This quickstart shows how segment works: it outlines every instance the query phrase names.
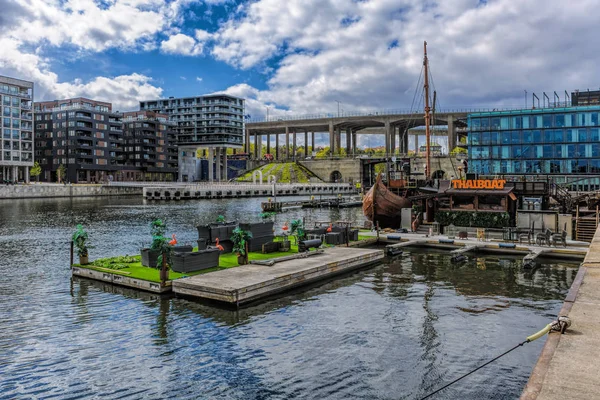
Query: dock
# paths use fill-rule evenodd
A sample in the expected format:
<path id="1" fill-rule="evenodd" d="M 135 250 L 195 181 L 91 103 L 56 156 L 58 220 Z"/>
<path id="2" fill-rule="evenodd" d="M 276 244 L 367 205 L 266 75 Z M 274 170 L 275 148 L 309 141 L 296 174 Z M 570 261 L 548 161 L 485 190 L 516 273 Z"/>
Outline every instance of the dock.
<path id="1" fill-rule="evenodd" d="M 521 400 L 588 399 L 600 399 L 600 240 L 600 228 L 595 234 L 582 264 L 566 298 L 559 315 L 571 318 L 572 325 L 565 334 L 555 333 L 549 334 L 541 354 L 533 370 L 529 380 L 521 396 Z"/>
<path id="2" fill-rule="evenodd" d="M 143 197 L 147 200 L 167 200 L 213 199 L 234 198 L 241 198 L 279 196 L 298 196 L 352 194 L 356 195 L 358 191 L 354 186 L 348 183 L 290 184 L 247 184 L 227 182 L 220 183 L 214 182 L 212 183 L 170 183 L 159 186 L 155 184 L 149 185 L 143 187 Z"/>
<path id="3" fill-rule="evenodd" d="M 108 269 L 104 272 L 90 269 L 89 268 L 72 266 L 72 275 L 122 286 L 154 293 L 162 294 L 171 292 L 171 281 L 167 281 L 164 285 L 158 282 L 154 282 L 130 277 L 114 273 L 114 271 Z"/>
<path id="4" fill-rule="evenodd" d="M 309 200 L 287 201 L 280 202 L 270 201 L 261 203 L 262 210 L 265 212 L 279 212 L 287 209 L 302 208 L 339 208 L 362 207 L 362 201 L 341 197 L 334 197 L 336 198 L 314 199 Z"/>
<path id="5" fill-rule="evenodd" d="M 381 261 L 384 257 L 384 252 L 380 250 L 339 247 L 333 247 L 325 250 L 322 254 L 300 260 L 283 261 L 272 266 L 254 265 L 248 265 L 173 281 L 173 293 L 203 300 L 214 300 L 235 305 L 246 303 L 289 290 L 296 287 L 324 279 Z"/>

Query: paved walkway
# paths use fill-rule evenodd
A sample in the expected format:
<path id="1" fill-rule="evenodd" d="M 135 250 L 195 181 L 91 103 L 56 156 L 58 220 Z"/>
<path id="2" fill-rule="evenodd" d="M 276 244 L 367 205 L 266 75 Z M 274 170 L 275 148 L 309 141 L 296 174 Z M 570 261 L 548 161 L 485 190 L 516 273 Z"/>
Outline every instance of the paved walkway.
<path id="1" fill-rule="evenodd" d="M 520 400 L 591 399 L 600 399 L 600 227 L 596 232 L 586 257 L 569 292 L 562 309 L 559 315 L 566 315 L 572 320 L 572 327 L 563 335 L 556 333 L 550 334 Z"/>

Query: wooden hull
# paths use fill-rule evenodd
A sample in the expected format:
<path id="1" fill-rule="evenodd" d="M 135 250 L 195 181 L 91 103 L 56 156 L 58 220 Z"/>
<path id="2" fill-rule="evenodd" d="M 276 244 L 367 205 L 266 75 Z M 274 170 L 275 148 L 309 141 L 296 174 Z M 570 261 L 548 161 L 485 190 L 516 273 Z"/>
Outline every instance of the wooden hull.
<path id="1" fill-rule="evenodd" d="M 368 191 L 363 200 L 363 212 L 365 216 L 375 224 L 379 223 L 380 228 L 392 228 L 396 229 L 400 227 L 401 223 L 401 208 L 409 208 L 413 205 L 407 198 L 401 197 L 389 191 L 381 181 L 379 176 L 374 186 Z"/>

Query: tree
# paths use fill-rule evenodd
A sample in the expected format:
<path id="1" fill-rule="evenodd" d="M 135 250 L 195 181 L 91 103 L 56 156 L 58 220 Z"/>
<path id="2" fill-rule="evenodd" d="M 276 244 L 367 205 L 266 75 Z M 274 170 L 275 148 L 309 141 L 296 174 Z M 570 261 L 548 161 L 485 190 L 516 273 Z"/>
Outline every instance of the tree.
<path id="1" fill-rule="evenodd" d="M 61 183 L 66 174 L 66 166 L 65 168 L 64 164 L 60 164 L 56 171 L 58 183 Z"/>
<path id="2" fill-rule="evenodd" d="M 30 170 L 30 176 L 35 177 L 38 182 L 39 182 L 39 177 L 42 172 L 42 169 L 38 162 L 36 161 L 33 166 Z"/>

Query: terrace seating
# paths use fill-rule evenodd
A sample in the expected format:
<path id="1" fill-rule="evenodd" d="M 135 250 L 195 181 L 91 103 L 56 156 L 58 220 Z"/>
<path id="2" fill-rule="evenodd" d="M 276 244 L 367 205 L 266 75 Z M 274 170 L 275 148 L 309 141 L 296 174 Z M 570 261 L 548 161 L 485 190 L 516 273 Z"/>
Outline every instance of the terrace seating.
<path id="1" fill-rule="evenodd" d="M 528 230 L 524 232 L 519 233 L 519 243 L 522 243 L 522 240 L 526 239 L 529 245 L 530 244 L 534 238 L 534 224 L 532 224 L 531 228 Z"/>
<path id="2" fill-rule="evenodd" d="M 536 235 L 536 244 L 540 246 L 546 245 L 550 245 L 551 243 L 551 239 L 552 233 L 550 229 L 546 229 L 545 231 Z"/>
<path id="3" fill-rule="evenodd" d="M 562 230 L 561 234 L 557 233 L 551 235 L 551 241 L 550 243 L 556 246 L 561 243 L 565 247 L 567 246 L 566 241 L 567 234 L 566 230 Z"/>

